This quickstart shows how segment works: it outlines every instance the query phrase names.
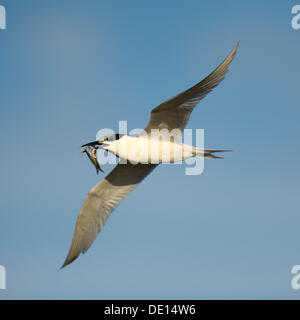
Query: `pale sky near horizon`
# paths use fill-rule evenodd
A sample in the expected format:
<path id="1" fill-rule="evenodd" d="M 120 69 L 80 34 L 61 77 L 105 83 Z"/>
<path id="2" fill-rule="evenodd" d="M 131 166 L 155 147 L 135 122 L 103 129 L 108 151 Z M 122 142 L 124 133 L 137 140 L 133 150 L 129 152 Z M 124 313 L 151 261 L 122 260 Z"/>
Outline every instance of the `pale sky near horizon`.
<path id="1" fill-rule="evenodd" d="M 5 266 L 7 274 L 7 290 L 0 290 L 0 299 L 210 299 L 258 299 L 267 298 L 300 299 L 300 292 L 291 288 L 292 266 L 300 264 L 299 161 L 299 115 L 300 30 L 291 28 L 292 8 L 298 1 L 246 1 L 230 0 L 192 1 L 166 1 L 32 0 L 0 0 L 7 10 L 7 30 L 0 30 L 0 74 L 1 172 L 0 265 Z M 68 267 L 59 272 L 72 239 L 75 222 L 86 193 L 101 179 L 86 158 L 79 154 L 78 145 L 94 140 L 100 128 L 117 129 L 119 120 L 128 120 L 129 129 L 145 127 L 153 107 L 193 85 L 210 73 L 226 56 L 240 39 L 240 48 L 225 80 L 195 108 L 187 127 L 205 129 L 205 146 L 209 148 L 234 149 L 234 153 L 225 155 L 224 161 L 206 160 L 203 175 L 186 177 L 184 165 L 161 165 L 114 211 L 107 224 L 88 252 Z M 103 167 L 106 175 L 113 167 L 108 165 Z"/>

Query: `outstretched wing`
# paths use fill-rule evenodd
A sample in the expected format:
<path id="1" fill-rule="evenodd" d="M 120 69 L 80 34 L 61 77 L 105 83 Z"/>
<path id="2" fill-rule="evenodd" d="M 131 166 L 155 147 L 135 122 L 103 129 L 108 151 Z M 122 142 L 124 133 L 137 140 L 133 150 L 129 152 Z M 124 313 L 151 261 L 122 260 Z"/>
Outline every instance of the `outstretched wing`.
<path id="1" fill-rule="evenodd" d="M 133 165 L 129 163 L 126 164 L 119 164 L 112 170 L 110 174 L 94 187 L 89 192 L 83 204 L 76 223 L 73 239 L 68 255 L 62 267 L 62 268 L 74 261 L 78 257 L 80 253 L 85 253 L 94 241 L 97 235 L 102 229 L 106 221 L 112 212 L 130 192 L 134 190 L 137 186 L 157 165 L 139 164 Z"/>
<path id="2" fill-rule="evenodd" d="M 165 102 L 159 105 L 159 106 L 152 110 L 150 121 L 145 129 L 145 130 L 149 135 L 151 133 L 151 129 L 163 129 L 165 128 L 171 131 L 173 129 L 179 129 L 183 131 L 190 117 L 190 115 L 194 108 L 199 102 L 203 98 L 215 87 L 223 80 L 228 70 L 229 65 L 233 60 L 236 54 L 239 44 L 239 42 L 232 51 L 222 63 L 208 76 L 203 80 L 191 88 L 185 91 Z"/>

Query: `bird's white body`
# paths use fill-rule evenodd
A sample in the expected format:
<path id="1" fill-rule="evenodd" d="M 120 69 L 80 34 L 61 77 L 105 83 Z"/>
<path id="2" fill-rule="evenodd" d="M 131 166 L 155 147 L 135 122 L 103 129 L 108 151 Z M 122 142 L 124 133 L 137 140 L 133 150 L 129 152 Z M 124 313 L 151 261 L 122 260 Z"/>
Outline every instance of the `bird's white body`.
<path id="1" fill-rule="evenodd" d="M 123 137 L 117 140 L 106 142 L 102 148 L 114 154 L 123 160 L 127 160 L 133 163 L 151 164 L 168 163 L 172 163 L 182 161 L 192 157 L 196 155 L 196 148 L 179 142 L 173 141 L 174 139 L 154 137 L 148 135 L 135 137 L 124 135 Z"/>

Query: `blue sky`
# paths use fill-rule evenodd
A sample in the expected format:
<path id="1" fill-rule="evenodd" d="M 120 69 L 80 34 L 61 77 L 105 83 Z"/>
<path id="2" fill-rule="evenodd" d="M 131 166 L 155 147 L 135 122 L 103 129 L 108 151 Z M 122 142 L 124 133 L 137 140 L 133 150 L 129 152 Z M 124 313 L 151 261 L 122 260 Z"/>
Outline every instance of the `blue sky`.
<path id="1" fill-rule="evenodd" d="M 7 10 L 7 30 L 0 30 L 0 88 L 1 172 L 0 263 L 7 269 L 7 290 L 0 290 L 0 299 L 62 299 L 122 299 L 167 298 L 181 299 L 284 298 L 299 299 L 300 292 L 291 288 L 291 266 L 300 264 L 299 163 L 299 84 L 300 30 L 296 31 L 291 28 L 291 8 L 298 1 L 190 1 L 166 1 L 30 0 L 0 0 Z M 69 267 L 58 271 L 69 248 L 77 215 L 88 190 L 102 178 L 78 151 L 79 144 L 94 140 L 97 131 L 102 128 L 117 129 L 119 120 L 128 120 L 129 129 L 145 127 L 152 108 L 202 79 L 222 61 L 239 39 L 240 49 L 224 82 L 200 103 L 193 113 L 187 128 L 205 128 L 205 146 L 212 148 L 228 148 L 236 150 L 222 161 L 206 160 L 204 173 L 199 176 L 185 176 L 184 166 L 164 165 L 156 169 L 115 211 L 89 251 Z M 113 167 L 108 165 L 104 167 L 106 175 Z"/>

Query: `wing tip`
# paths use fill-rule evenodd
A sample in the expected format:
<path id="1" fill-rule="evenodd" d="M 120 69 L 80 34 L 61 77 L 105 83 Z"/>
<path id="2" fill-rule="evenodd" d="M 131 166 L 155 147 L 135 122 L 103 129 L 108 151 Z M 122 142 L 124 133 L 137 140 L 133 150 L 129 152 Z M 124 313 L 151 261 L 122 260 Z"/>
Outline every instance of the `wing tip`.
<path id="1" fill-rule="evenodd" d="M 234 58 L 240 45 L 240 40 L 239 40 L 233 49 L 230 55 L 231 57 L 232 55 L 232 60 Z"/>
<path id="2" fill-rule="evenodd" d="M 76 260 L 79 255 L 78 253 L 78 255 L 70 256 L 70 253 L 65 260 L 63 264 L 60 268 L 59 270 L 61 270 L 70 264 L 75 260 Z"/>
<path id="3" fill-rule="evenodd" d="M 71 263 L 72 261 L 69 260 L 68 257 L 67 257 L 64 262 L 62 266 L 61 266 L 59 270 L 61 270 Z"/>
<path id="4" fill-rule="evenodd" d="M 232 50 L 228 56 L 225 60 L 228 60 L 226 59 L 230 58 L 230 64 L 234 58 L 236 54 L 240 44 L 240 39 L 236 44 L 235 46 Z"/>
<path id="5" fill-rule="evenodd" d="M 60 270 L 62 269 L 73 262 L 73 261 L 77 259 L 81 252 L 76 245 L 77 243 L 76 239 L 74 236 L 67 256 L 63 264 L 60 269 Z"/>

